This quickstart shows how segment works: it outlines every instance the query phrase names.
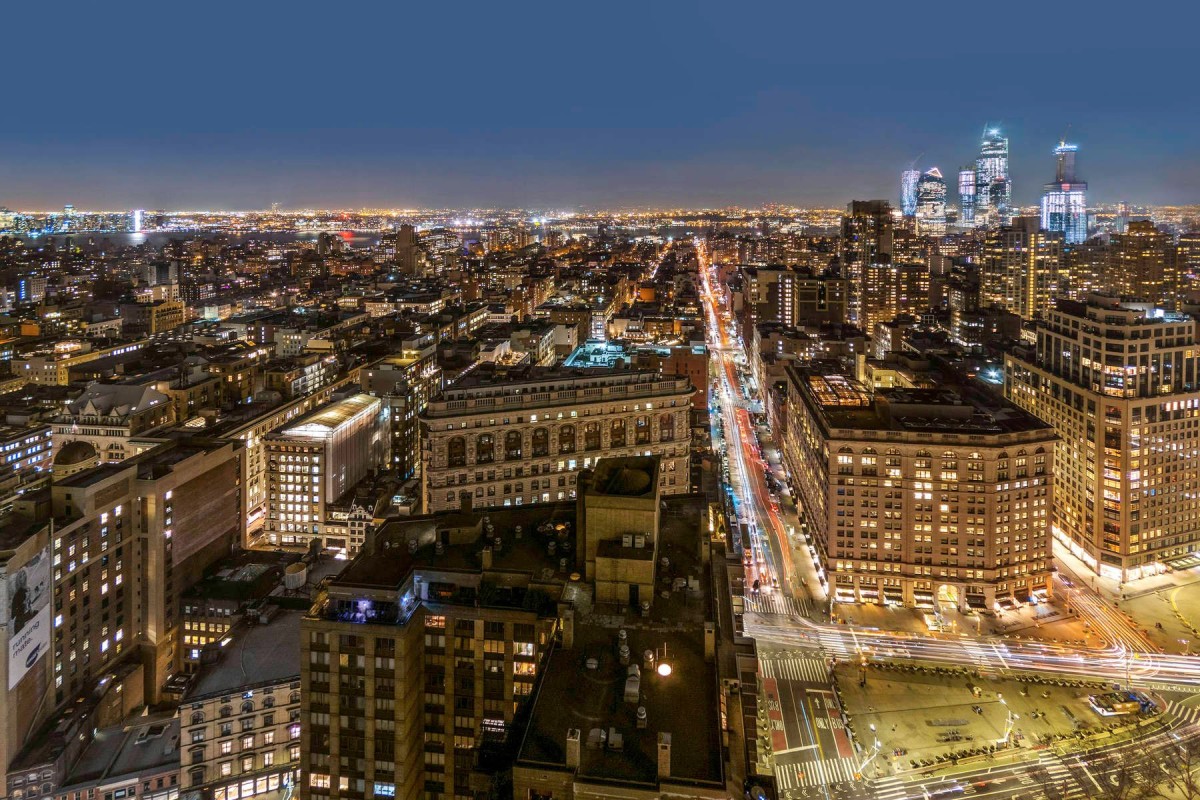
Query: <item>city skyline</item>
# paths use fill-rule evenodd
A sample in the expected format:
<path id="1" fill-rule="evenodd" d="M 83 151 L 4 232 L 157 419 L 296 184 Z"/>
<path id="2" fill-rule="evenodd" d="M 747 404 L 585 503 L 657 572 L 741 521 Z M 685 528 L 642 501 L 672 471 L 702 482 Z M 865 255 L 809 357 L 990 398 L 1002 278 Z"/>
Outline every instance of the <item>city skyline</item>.
<path id="1" fill-rule="evenodd" d="M 983 9 L 922 20 L 922 36 L 945 43 L 941 49 L 917 51 L 892 33 L 911 23 L 902 9 L 876 8 L 864 26 L 847 11 L 769 6 L 744 17 L 708 3 L 683 9 L 661 4 L 626 14 L 563 14 L 532 5 L 520 13 L 468 4 L 451 15 L 435 9 L 374 9 L 361 19 L 337 20 L 318 57 L 298 58 L 290 43 L 321 35 L 308 14 L 240 7 L 234 25 L 219 13 L 192 20 L 161 9 L 130 21 L 70 5 L 56 27 L 57 56 L 49 61 L 35 36 L 13 43 L 13 62 L 37 65 L 41 90 L 24 91 L 0 138 L 0 204 L 13 208 L 247 208 L 513 206 L 720 206 L 774 203 L 839 207 L 852 197 L 894 197 L 895 175 L 919 154 L 948 171 L 971 158 L 983 123 L 1001 125 L 1010 141 L 1015 203 L 1034 205 L 1048 173 L 1045 154 L 1065 131 L 1086 151 L 1096 202 L 1176 204 L 1196 201 L 1197 171 L 1187 156 L 1199 113 L 1170 81 L 1144 78 L 1176 74 L 1187 27 L 1141 17 L 1125 20 L 1120 43 L 1105 35 L 1106 18 L 1077 3 L 1039 10 L 1041 24 L 982 42 L 955 33 L 982 22 Z M 1065 58 L 1082 65 L 1128 64 L 1134 69 L 1103 70 L 1096 87 L 1068 96 L 1044 76 L 1045 65 Z M 1005 77 L 989 80 L 962 64 L 1002 58 Z M 856 48 L 847 52 L 840 37 L 809 34 L 855 26 Z M 14 29 L 34 28 L 40 21 L 32 8 L 14 10 Z M 444 35 L 410 36 L 398 47 L 391 34 L 405 30 L 441 31 Z M 938 75 L 914 91 L 912 74 Z M 1066 27 L 1074 32 L 1068 46 L 1054 33 Z"/>

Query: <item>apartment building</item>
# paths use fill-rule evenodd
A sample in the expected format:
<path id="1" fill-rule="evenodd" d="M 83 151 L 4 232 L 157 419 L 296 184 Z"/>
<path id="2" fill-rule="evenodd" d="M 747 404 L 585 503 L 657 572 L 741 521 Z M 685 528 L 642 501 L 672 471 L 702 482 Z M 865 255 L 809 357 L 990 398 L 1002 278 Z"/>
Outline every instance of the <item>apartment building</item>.
<path id="1" fill-rule="evenodd" d="M 1121 582 L 1166 570 L 1172 561 L 1200 550 L 1200 463 L 1195 456 L 1200 439 L 1200 351 L 1196 319 L 1145 303 L 1094 294 L 1086 302 L 1060 301 L 1038 328 L 1036 348 L 1005 357 L 1006 394 L 1013 402 L 1052 424 L 1059 434 L 1053 526 L 1057 540 L 1093 570 Z"/>
<path id="2" fill-rule="evenodd" d="M 436 396 L 421 415 L 423 508 L 426 512 L 500 507 L 575 498 L 578 471 L 593 465 L 600 457 L 653 454 L 663 457 L 658 482 L 666 494 L 689 492 L 690 409 L 695 388 L 687 377 L 640 370 L 615 369 L 608 371 L 522 366 L 510 370 L 482 364 Z"/>
<path id="3" fill-rule="evenodd" d="M 1047 424 L 979 388 L 947 383 L 936 389 L 871 390 L 844 376 L 788 366 L 784 454 L 836 602 L 989 609 L 1050 594 L 1052 565 L 1050 532 L 1055 434 Z"/>
<path id="4" fill-rule="evenodd" d="M 180 795 L 183 800 L 242 800 L 259 796 L 277 798 L 299 783 L 301 752 L 300 649 L 300 622 L 304 612 L 267 607 L 261 617 L 233 628 L 224 639 L 204 647 L 203 665 L 180 703 Z"/>

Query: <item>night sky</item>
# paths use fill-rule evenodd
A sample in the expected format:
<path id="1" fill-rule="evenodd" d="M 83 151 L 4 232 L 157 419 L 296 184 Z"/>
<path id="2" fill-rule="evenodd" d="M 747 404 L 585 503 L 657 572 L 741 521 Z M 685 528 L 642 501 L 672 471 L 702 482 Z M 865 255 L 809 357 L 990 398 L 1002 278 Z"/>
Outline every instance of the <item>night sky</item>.
<path id="1" fill-rule="evenodd" d="M 1080 145 L 1079 174 L 1091 183 L 1091 202 L 1200 203 L 1200 97 L 1196 39 L 1200 7 L 1193 3 L 1013 2 L 898 3 L 596 2 L 241 3 L 24 2 L 4 8 L 5 85 L 0 141 L 0 205 L 24 209 L 216 208 L 521 206 L 535 208 L 756 205 L 767 202 L 841 206 L 851 198 L 896 197 L 900 171 L 919 155 L 922 170 L 937 165 L 949 178 L 975 155 L 984 124 L 1000 125 L 1010 137 L 1015 200 L 1032 204 L 1053 172 L 1052 148 L 1065 130 Z"/>

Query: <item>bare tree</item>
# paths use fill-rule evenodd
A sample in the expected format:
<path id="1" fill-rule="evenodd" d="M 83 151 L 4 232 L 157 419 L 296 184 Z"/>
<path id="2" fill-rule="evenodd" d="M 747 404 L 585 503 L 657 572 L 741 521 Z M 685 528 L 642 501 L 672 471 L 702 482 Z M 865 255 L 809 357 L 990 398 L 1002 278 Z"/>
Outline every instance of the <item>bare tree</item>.
<path id="1" fill-rule="evenodd" d="M 1194 736 L 1189 738 L 1172 741 L 1164 751 L 1158 765 L 1163 775 L 1160 779 L 1169 790 L 1169 795 L 1180 800 L 1200 800 L 1200 736 Z"/>

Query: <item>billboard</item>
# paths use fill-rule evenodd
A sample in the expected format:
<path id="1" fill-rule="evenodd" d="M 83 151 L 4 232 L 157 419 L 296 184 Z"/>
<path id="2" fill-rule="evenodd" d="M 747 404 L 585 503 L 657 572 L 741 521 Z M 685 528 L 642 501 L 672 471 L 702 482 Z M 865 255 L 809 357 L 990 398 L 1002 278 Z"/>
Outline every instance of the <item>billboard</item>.
<path id="1" fill-rule="evenodd" d="M 12 690 L 49 650 L 51 637 L 51 570 L 49 547 L 36 554 L 19 570 L 9 575 L 7 581 L 9 618 L 8 688 Z"/>

